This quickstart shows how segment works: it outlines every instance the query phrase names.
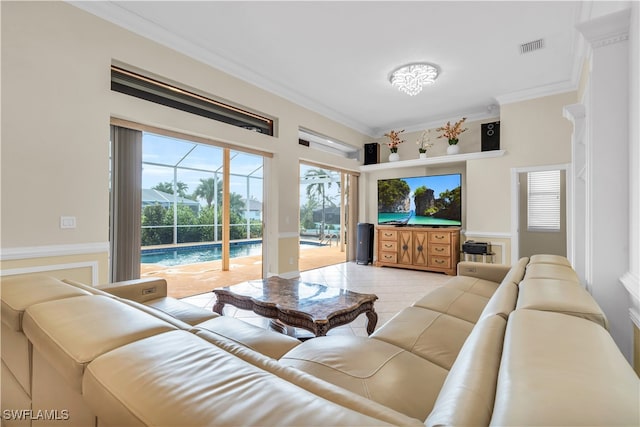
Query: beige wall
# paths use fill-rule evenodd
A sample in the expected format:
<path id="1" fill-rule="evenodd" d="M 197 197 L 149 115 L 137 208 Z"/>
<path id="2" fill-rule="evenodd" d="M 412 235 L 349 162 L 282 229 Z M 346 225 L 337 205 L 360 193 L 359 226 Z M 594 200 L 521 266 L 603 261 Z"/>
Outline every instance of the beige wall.
<path id="1" fill-rule="evenodd" d="M 287 259 L 297 251 L 297 239 L 290 239 L 289 234 L 298 232 L 298 200 L 290 194 L 297 194 L 298 162 L 301 158 L 356 171 L 358 162 L 299 146 L 297 132 L 299 125 L 361 147 L 366 140 L 365 136 L 281 98 L 97 18 L 63 2 L 2 2 L 2 253 L 24 253 L 30 247 L 43 248 L 67 246 L 79 247 L 108 242 L 108 158 L 110 117 L 116 117 L 274 153 L 266 180 L 267 205 L 265 215 L 267 230 L 267 264 L 271 273 L 284 273 L 297 270 L 297 259 L 292 266 Z M 277 120 L 277 137 L 269 137 L 110 91 L 110 65 L 114 62 L 128 64 L 212 96 L 270 115 Z M 77 229 L 60 229 L 59 222 L 62 215 L 77 217 Z M 99 277 L 106 278 L 101 260 Z M 286 263 L 279 259 L 280 251 L 286 253 Z M 35 258 L 31 263 L 39 266 L 43 261 Z M 92 256 L 103 260 L 106 253 Z"/>
<path id="2" fill-rule="evenodd" d="M 575 91 L 540 98 L 502 105 L 500 117 L 501 149 L 507 151 L 503 157 L 471 160 L 465 163 L 443 167 L 417 167 L 390 169 L 366 173 L 364 179 L 365 208 L 362 214 L 365 222 L 376 223 L 377 179 L 456 172 L 463 173 L 463 240 L 470 239 L 492 243 L 497 253 L 496 262 L 511 264 L 512 231 L 511 226 L 511 169 L 516 168 L 571 163 L 571 123 L 563 117 L 563 107 L 577 102 Z M 480 124 L 495 120 L 494 119 L 466 123 L 470 130 L 463 133 L 460 139 L 461 153 L 477 152 L 481 150 Z M 400 145 L 398 152 L 402 160 L 418 158 L 417 147 L 415 143 L 421 132 L 414 132 L 404 135 L 406 142 Z M 429 151 L 429 156 L 444 155 L 446 151 L 447 141 L 433 138 L 434 148 Z M 383 139 L 379 139 L 381 146 L 381 161 L 385 162 L 389 152 Z"/>

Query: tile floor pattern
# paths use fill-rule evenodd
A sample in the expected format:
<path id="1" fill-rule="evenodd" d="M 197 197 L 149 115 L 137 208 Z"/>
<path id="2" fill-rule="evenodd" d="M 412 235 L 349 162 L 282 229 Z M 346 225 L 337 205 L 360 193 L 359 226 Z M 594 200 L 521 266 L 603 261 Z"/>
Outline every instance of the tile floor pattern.
<path id="1" fill-rule="evenodd" d="M 352 262 L 348 262 L 302 272 L 300 280 L 348 289 L 356 292 L 376 294 L 379 298 L 375 303 L 375 309 L 378 315 L 377 329 L 402 309 L 409 306 L 424 295 L 445 283 L 451 277 L 441 273 L 437 273 L 362 265 Z M 329 331 L 328 335 L 343 334 L 361 336 L 367 336 L 366 329 L 367 317 L 363 314 L 350 324 L 335 328 Z M 237 309 L 227 304 L 224 309 L 224 314 L 232 316 L 262 327 L 268 327 L 268 320 L 257 315 L 250 311 Z M 212 309 L 216 297 L 212 292 L 181 299 L 197 306 Z"/>

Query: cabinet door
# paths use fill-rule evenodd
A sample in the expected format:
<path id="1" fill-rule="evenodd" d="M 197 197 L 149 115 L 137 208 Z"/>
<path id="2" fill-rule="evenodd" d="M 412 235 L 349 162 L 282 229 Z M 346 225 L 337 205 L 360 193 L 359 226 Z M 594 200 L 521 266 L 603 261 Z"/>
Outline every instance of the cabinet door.
<path id="1" fill-rule="evenodd" d="M 413 249 L 412 242 L 412 232 L 404 230 L 398 233 L 399 238 L 398 243 L 398 263 L 403 264 L 412 264 L 412 253 Z"/>
<path id="2" fill-rule="evenodd" d="M 424 232 L 413 232 L 413 265 L 426 266 L 428 263 L 428 246 L 427 241 L 428 233 Z"/>

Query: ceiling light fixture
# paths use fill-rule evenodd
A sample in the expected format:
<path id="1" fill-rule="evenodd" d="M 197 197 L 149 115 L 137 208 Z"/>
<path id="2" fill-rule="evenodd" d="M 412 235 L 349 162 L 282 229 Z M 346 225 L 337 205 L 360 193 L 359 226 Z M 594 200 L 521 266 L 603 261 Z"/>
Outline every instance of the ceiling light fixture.
<path id="1" fill-rule="evenodd" d="M 411 63 L 403 66 L 393 71 L 390 75 L 389 79 L 391 84 L 395 87 L 411 96 L 415 96 L 422 91 L 424 85 L 430 85 L 434 83 L 439 73 L 438 67 L 432 64 L 426 63 Z"/>

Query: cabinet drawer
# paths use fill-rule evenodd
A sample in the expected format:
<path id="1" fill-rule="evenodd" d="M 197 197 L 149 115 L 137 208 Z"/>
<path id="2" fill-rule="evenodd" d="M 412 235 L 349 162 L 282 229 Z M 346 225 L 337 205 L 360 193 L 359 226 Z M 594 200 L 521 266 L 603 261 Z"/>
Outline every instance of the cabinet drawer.
<path id="1" fill-rule="evenodd" d="M 451 255 L 451 246 L 446 244 L 433 244 L 429 245 L 429 253 L 430 255 L 441 256 L 445 256 L 447 257 Z"/>
<path id="2" fill-rule="evenodd" d="M 451 257 L 430 256 L 428 266 L 433 267 L 449 269 L 451 268 Z"/>
<path id="3" fill-rule="evenodd" d="M 383 251 L 396 252 L 397 252 L 398 245 L 397 241 L 380 241 L 379 247 L 381 252 Z"/>
<path id="4" fill-rule="evenodd" d="M 430 232 L 429 235 L 429 243 L 433 243 L 436 244 L 440 243 L 445 244 L 449 244 L 451 241 L 451 234 L 448 232 Z"/>
<path id="5" fill-rule="evenodd" d="M 391 263 L 397 263 L 397 253 L 395 252 L 380 252 L 379 260 L 380 262 Z"/>
<path id="6" fill-rule="evenodd" d="M 391 230 L 381 230 L 379 233 L 379 239 L 382 240 L 397 240 L 397 231 Z"/>

